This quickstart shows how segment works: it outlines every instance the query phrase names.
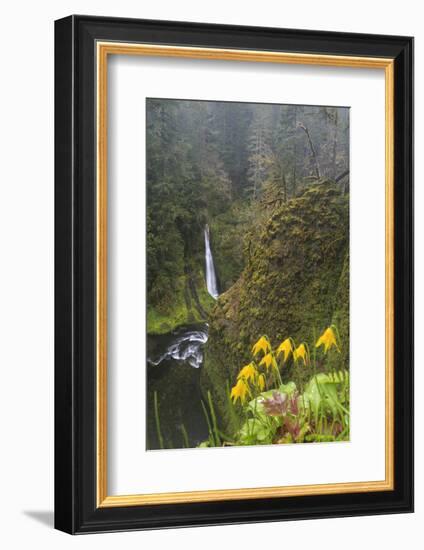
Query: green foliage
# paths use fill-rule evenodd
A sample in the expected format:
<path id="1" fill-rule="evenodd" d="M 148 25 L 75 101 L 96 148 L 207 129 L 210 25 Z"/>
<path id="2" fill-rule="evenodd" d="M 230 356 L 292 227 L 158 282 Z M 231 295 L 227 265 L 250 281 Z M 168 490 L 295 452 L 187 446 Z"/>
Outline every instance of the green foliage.
<path id="1" fill-rule="evenodd" d="M 281 205 L 260 226 L 252 226 L 246 238 L 245 258 L 246 265 L 238 281 L 220 298 L 211 312 L 208 342 L 206 346 L 205 363 L 202 374 L 202 387 L 211 390 L 226 429 L 231 421 L 226 411 L 225 403 L 218 395 L 228 377 L 234 377 L 241 361 L 249 362 L 248 352 L 258 334 L 267 334 L 271 340 L 281 341 L 286 334 L 292 334 L 295 339 L 305 335 L 309 341 L 314 339 L 314 332 L 335 322 L 340 328 L 341 340 L 346 343 L 342 348 L 340 369 L 348 369 L 348 319 L 349 265 L 347 257 L 348 245 L 348 197 L 333 182 L 323 182 L 312 185 L 304 194 Z M 285 375 L 287 381 L 294 378 L 293 364 L 289 364 Z"/>
<path id="2" fill-rule="evenodd" d="M 247 419 L 238 434 L 237 441 L 239 445 L 251 445 L 266 444 L 271 442 L 276 430 L 276 426 L 271 423 L 266 423 L 258 417 Z"/>
<path id="3" fill-rule="evenodd" d="M 347 343 L 341 348 L 342 360 L 344 365 L 349 365 L 349 306 L 350 302 L 349 297 L 349 252 L 347 251 L 344 258 L 342 271 L 339 279 L 336 296 L 335 297 L 335 306 L 332 321 L 339 329 L 340 341 Z"/>
<path id="4" fill-rule="evenodd" d="M 305 407 L 311 409 L 312 414 L 317 417 L 321 411 L 325 414 L 329 413 L 334 416 L 346 412 L 344 404 L 348 401 L 349 379 L 348 371 L 340 371 L 336 373 L 320 373 L 314 376 L 307 384 L 303 395 L 304 398 L 302 402 Z"/>
<path id="5" fill-rule="evenodd" d="M 241 426 L 231 438 L 232 445 L 245 445 L 278 444 L 349 440 L 349 374 L 346 370 L 331 371 L 329 358 L 335 357 L 340 362 L 340 342 L 336 336 L 337 328 L 328 327 L 316 342 L 312 342 L 310 346 L 305 342 L 296 345 L 290 336 L 286 338 L 277 349 L 273 349 L 268 338 L 263 335 L 252 349 L 252 361 L 239 371 L 236 382 L 229 395 L 239 408 L 239 413 L 242 420 Z M 297 366 L 305 371 L 309 378 L 303 393 L 293 380 L 283 385 L 280 381 L 290 356 Z M 324 372 L 316 373 L 318 356 L 324 361 Z M 311 348 L 320 350 L 311 357 L 309 350 Z M 208 391 L 209 404 L 212 396 Z"/>
<path id="6" fill-rule="evenodd" d="M 249 402 L 247 406 L 247 411 L 259 416 L 265 415 L 263 401 L 267 399 L 273 398 L 275 395 L 288 396 L 290 397 L 294 395 L 296 391 L 296 386 L 295 382 L 291 381 L 286 384 L 282 384 L 276 388 L 261 392 L 260 394 Z"/>
<path id="7" fill-rule="evenodd" d="M 197 278 L 193 274 L 189 275 L 184 274 L 175 278 L 172 296 L 166 298 L 163 295 L 161 300 L 156 306 L 150 305 L 147 310 L 147 332 L 150 334 L 165 334 L 183 325 L 194 324 L 206 320 L 208 314 L 215 302 L 207 291 L 202 273 L 198 273 Z"/>
<path id="8" fill-rule="evenodd" d="M 214 252 L 214 261 L 219 277 L 221 292 L 225 292 L 236 283 L 245 265 L 245 260 L 244 239 L 246 234 L 257 221 L 257 213 L 246 201 L 238 200 L 233 202 L 228 209 L 216 214 L 210 223 L 212 248 Z"/>

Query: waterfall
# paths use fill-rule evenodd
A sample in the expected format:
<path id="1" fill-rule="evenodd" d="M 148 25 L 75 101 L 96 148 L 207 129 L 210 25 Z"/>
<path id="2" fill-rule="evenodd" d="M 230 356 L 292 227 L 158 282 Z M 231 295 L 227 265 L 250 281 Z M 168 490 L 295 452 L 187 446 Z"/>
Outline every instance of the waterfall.
<path id="1" fill-rule="evenodd" d="M 164 361 L 174 360 L 180 362 L 186 362 L 192 367 L 197 368 L 201 367 L 203 360 L 203 347 L 208 338 L 207 325 L 204 325 L 192 330 L 184 328 L 179 332 L 173 334 L 166 346 L 166 350 L 161 355 L 154 357 L 148 357 L 147 360 L 151 365 L 158 366 Z"/>
<path id="2" fill-rule="evenodd" d="M 217 299 L 219 294 L 218 291 L 216 275 L 210 244 L 209 228 L 207 224 L 204 231 L 205 239 L 205 253 L 206 275 L 206 279 L 207 289 L 210 295 L 216 299 Z"/>

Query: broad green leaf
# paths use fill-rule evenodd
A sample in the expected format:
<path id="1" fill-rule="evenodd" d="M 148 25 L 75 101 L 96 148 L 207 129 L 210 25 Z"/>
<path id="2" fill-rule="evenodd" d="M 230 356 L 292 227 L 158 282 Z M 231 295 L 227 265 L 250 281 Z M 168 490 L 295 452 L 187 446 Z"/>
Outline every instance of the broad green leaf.
<path id="1" fill-rule="evenodd" d="M 286 384 L 284 384 L 280 385 L 279 390 L 282 393 L 284 393 L 290 396 L 296 391 L 296 384 L 292 381 L 291 381 Z"/>
<path id="2" fill-rule="evenodd" d="M 239 442 L 244 445 L 259 444 L 271 443 L 273 436 L 275 432 L 275 427 L 262 423 L 257 419 L 248 419 L 243 425 L 239 433 Z"/>
<path id="3" fill-rule="evenodd" d="M 278 389 L 272 389 L 261 393 L 254 399 L 249 402 L 247 406 L 247 410 L 262 421 L 266 421 L 269 417 L 265 412 L 263 404 L 263 401 L 274 397 L 275 393 L 283 395 L 290 397 L 296 390 L 296 384 L 292 381 L 288 383 L 280 385 Z"/>
<path id="4" fill-rule="evenodd" d="M 348 373 L 339 372 L 330 374 L 320 373 L 313 377 L 309 382 L 306 387 L 303 395 L 301 401 L 306 407 L 310 407 L 314 414 L 317 415 L 322 407 L 323 412 L 331 412 L 333 415 L 340 411 L 340 407 L 342 400 L 339 391 L 348 381 Z"/>

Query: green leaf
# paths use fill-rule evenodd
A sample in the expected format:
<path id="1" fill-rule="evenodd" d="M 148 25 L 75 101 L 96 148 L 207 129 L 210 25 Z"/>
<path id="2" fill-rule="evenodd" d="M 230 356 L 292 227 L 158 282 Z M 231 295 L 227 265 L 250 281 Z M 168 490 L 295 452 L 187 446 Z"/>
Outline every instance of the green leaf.
<path id="1" fill-rule="evenodd" d="M 309 382 L 306 387 L 303 395 L 301 401 L 306 407 L 310 407 L 313 413 L 317 416 L 321 408 L 325 414 L 329 412 L 334 415 L 338 412 L 343 409 L 342 402 L 339 392 L 342 385 L 347 383 L 348 378 L 348 374 L 340 371 L 337 373 L 329 373 L 331 374 L 320 373 L 314 376 Z"/>
<path id="2" fill-rule="evenodd" d="M 279 390 L 282 393 L 284 393 L 290 396 L 296 391 L 296 384 L 292 381 L 291 381 L 286 384 L 284 384 L 280 385 Z"/>
<path id="3" fill-rule="evenodd" d="M 296 384 L 292 381 L 288 383 L 280 385 L 278 389 L 272 389 L 261 393 L 254 399 L 249 402 L 247 406 L 247 410 L 255 415 L 253 416 L 260 415 L 266 416 L 264 408 L 262 404 L 264 400 L 269 399 L 273 397 L 275 393 L 283 395 L 291 396 L 296 390 Z"/>
<path id="4" fill-rule="evenodd" d="M 271 443 L 274 435 L 276 427 L 271 425 L 266 425 L 257 419 L 253 418 L 247 420 L 243 425 L 239 433 L 239 442 L 244 445 L 264 444 Z"/>

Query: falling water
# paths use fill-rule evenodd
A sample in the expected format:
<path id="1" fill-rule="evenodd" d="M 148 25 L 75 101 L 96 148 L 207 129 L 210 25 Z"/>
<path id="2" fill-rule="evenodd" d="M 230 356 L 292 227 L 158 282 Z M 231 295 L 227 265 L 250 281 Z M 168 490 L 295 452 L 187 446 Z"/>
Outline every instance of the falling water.
<path id="1" fill-rule="evenodd" d="M 148 363 L 154 366 L 158 366 L 164 361 L 168 361 L 173 360 L 177 362 L 187 362 L 192 368 L 200 368 L 203 362 L 203 347 L 208 338 L 207 323 L 194 328 L 183 327 L 180 331 L 173 333 L 171 338 L 166 347 L 165 351 L 160 355 L 156 357 L 148 357 Z"/>
<path id="2" fill-rule="evenodd" d="M 210 295 L 216 299 L 217 299 L 219 294 L 218 291 L 216 275 L 212 254 L 210 246 L 209 228 L 207 224 L 204 231 L 205 237 L 205 252 L 206 274 L 206 279 L 207 289 Z"/>

